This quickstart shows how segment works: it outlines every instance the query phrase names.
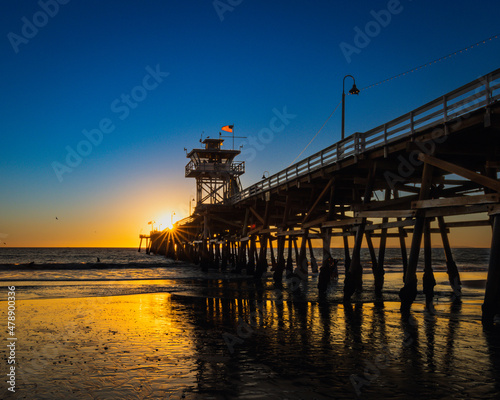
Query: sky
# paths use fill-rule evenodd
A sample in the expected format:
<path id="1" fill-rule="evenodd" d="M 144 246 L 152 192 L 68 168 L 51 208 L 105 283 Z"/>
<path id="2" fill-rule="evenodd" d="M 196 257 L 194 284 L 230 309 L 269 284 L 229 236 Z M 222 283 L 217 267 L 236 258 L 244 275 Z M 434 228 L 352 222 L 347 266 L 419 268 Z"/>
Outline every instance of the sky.
<path id="1" fill-rule="evenodd" d="M 276 173 L 294 161 L 341 100 L 343 76 L 353 74 L 361 94 L 346 98 L 346 135 L 371 129 L 500 67 L 500 39 L 495 39 L 421 69 L 373 87 L 369 86 L 435 60 L 500 33 L 498 2 L 405 0 L 375 1 L 220 0 L 148 1 L 41 0 L 0 3 L 0 53 L 1 57 L 0 94 L 0 243 L 4 246 L 34 247 L 43 246 L 137 247 L 139 233 L 148 233 L 153 219 L 160 228 L 188 215 L 189 202 L 195 192 L 195 180 L 183 178 L 187 150 L 198 147 L 201 135 L 215 137 L 223 125 L 234 124 L 237 145 L 244 145 L 240 160 L 246 161 L 246 174 L 241 177 L 244 188 L 258 181 L 264 172 Z M 302 159 L 340 140 L 341 110 L 337 110 L 311 145 L 300 155 Z M 485 228 L 452 235 L 452 245 L 488 247 L 492 232 Z M 285 121 L 281 130 L 268 137 L 258 136 L 279 113 Z"/>

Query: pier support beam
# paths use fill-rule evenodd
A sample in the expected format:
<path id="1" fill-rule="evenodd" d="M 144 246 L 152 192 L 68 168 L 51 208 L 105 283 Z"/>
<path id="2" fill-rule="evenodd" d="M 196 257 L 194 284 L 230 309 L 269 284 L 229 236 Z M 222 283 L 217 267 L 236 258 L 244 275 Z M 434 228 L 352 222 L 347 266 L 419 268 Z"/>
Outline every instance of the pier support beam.
<path id="1" fill-rule="evenodd" d="M 277 241 L 277 260 L 276 265 L 274 268 L 273 279 L 277 287 L 282 287 L 282 283 L 283 273 L 285 269 L 286 264 L 284 254 L 284 250 L 286 239 L 283 235 L 282 237 L 278 236 Z"/>
<path id="2" fill-rule="evenodd" d="M 380 241 L 379 246 L 379 253 L 377 262 L 376 267 L 373 271 L 374 276 L 375 292 L 376 296 L 381 296 L 384 283 L 384 277 L 385 273 L 384 266 L 385 258 L 385 254 L 387 239 L 387 228 L 382 228 Z M 390 201 L 391 190 L 387 188 L 385 192 L 385 197 L 384 201 Z M 384 217 L 382 220 L 383 224 L 388 222 L 388 218 Z"/>
<path id="3" fill-rule="evenodd" d="M 313 252 L 312 242 L 311 238 L 308 238 L 308 244 L 311 262 L 311 272 L 314 273 L 318 273 L 318 266 L 317 261 Z"/>
<path id="4" fill-rule="evenodd" d="M 208 239 L 204 238 L 202 240 L 200 252 L 201 256 L 200 265 L 203 272 L 207 272 L 209 267 L 209 259 L 207 245 L 207 240 Z"/>
<path id="5" fill-rule="evenodd" d="M 247 246 L 247 240 L 240 240 L 238 259 L 236 266 L 236 272 L 241 273 L 242 268 L 246 268 L 247 262 L 246 252 Z M 249 217 L 250 212 L 249 208 L 246 208 L 242 231 L 241 234 L 241 238 L 245 238 L 247 236 Z"/>
<path id="6" fill-rule="evenodd" d="M 346 272 L 344 284 L 344 302 L 349 302 L 351 297 L 355 291 L 362 291 L 362 275 L 363 271 L 360 257 L 360 253 L 367 219 L 363 217 L 361 223 L 357 227 L 352 257 L 349 268 Z M 367 182 L 363 198 L 363 204 L 369 203 L 372 195 L 374 180 L 375 182 L 376 167 L 376 163 L 370 167 L 368 174 Z"/>
<path id="7" fill-rule="evenodd" d="M 404 279 L 404 285 L 399 294 L 401 301 L 401 311 L 409 311 L 414 300 L 415 300 L 417 292 L 417 281 L 416 272 L 418 261 L 425 220 L 425 217 L 418 217 L 414 227 L 410 252 L 408 267 Z"/>
<path id="8" fill-rule="evenodd" d="M 404 279 L 404 285 L 399 294 L 401 301 L 401 311 L 405 313 L 409 312 L 410 308 L 416 297 L 417 291 L 417 278 L 416 273 L 421 243 L 425 222 L 425 216 L 421 213 L 417 215 L 413 232 L 412 241 L 408 266 Z M 423 168 L 421 188 L 420 189 L 419 200 L 425 200 L 429 195 L 432 183 L 433 167 L 429 164 L 425 163 Z"/>
<path id="9" fill-rule="evenodd" d="M 459 274 L 458 269 L 454 261 L 449 241 L 445 223 L 444 218 L 445 217 L 439 216 L 438 221 L 440 231 L 444 250 L 446 259 L 447 271 L 449 279 L 450 284 L 453 291 L 453 301 L 460 301 L 461 297 L 461 283 Z"/>
<path id="10" fill-rule="evenodd" d="M 255 272 L 256 263 L 255 260 L 256 244 L 256 240 L 254 235 L 252 235 L 250 239 L 249 249 L 248 262 L 247 266 L 246 267 L 246 271 L 247 275 L 253 275 Z"/>
<path id="11" fill-rule="evenodd" d="M 236 241 L 232 240 L 229 241 L 230 249 L 230 254 L 229 261 L 231 264 L 231 271 L 234 271 L 236 268 L 237 262 L 237 258 L 238 252 L 237 245 Z"/>
<path id="12" fill-rule="evenodd" d="M 362 267 L 360 257 L 360 252 L 365 229 L 366 219 L 364 219 L 361 225 L 357 227 L 352 257 L 349 269 L 345 274 L 344 291 L 344 301 L 350 301 L 351 296 L 357 291 L 362 291 Z"/>
<path id="13" fill-rule="evenodd" d="M 218 259 L 216 256 L 214 249 L 214 244 L 210 239 L 209 244 L 209 264 L 210 268 L 214 268 L 218 269 L 219 265 L 218 264 Z"/>
<path id="14" fill-rule="evenodd" d="M 255 279 L 260 279 L 267 270 L 267 238 L 266 234 L 262 234 L 264 235 L 260 235 L 260 237 L 259 241 L 260 245 L 259 254 L 257 260 L 256 269 L 254 275 Z"/>
<path id="15" fill-rule="evenodd" d="M 301 239 L 301 243 L 300 252 L 298 259 L 297 266 L 299 276 L 306 276 L 308 272 L 308 263 L 306 251 L 307 247 L 308 237 L 308 233 L 309 231 L 310 230 L 306 229 L 304 234 Z"/>
<path id="16" fill-rule="evenodd" d="M 433 304 L 434 290 L 436 283 L 432 267 L 432 257 L 430 221 L 427 217 L 424 224 L 424 264 L 423 287 L 423 291 L 426 297 L 426 306 L 428 311 L 433 312 L 434 308 Z"/>
<path id="17" fill-rule="evenodd" d="M 208 223 L 209 219 L 207 214 L 205 214 L 203 220 L 203 230 L 201 240 L 202 240 L 200 252 L 200 264 L 202 271 L 207 272 L 209 267 L 209 259 L 208 246 L 209 228 Z"/>
<path id="18" fill-rule="evenodd" d="M 493 221 L 493 227 L 491 247 L 487 279 L 484 302 L 482 306 L 482 322 L 484 326 L 489 327 L 493 325 L 495 315 L 500 313 L 500 214 L 497 214 L 492 217 Z"/>
<path id="19" fill-rule="evenodd" d="M 406 245 L 406 233 L 403 227 L 398 227 L 399 239 L 401 251 L 402 264 L 403 270 L 403 284 L 405 280 L 405 277 L 408 265 L 408 257 Z M 398 199 L 399 198 L 399 194 L 398 190 L 394 190 L 394 199 Z M 398 222 L 402 221 L 402 218 L 397 217 Z"/>
<path id="20" fill-rule="evenodd" d="M 349 239 L 347 235 L 346 235 L 341 238 L 343 238 L 344 252 L 344 267 L 346 273 L 349 269 L 351 264 L 351 259 L 349 245 Z M 344 228 L 343 227 L 343 232 L 345 235 L 348 231 Z"/>
<path id="21" fill-rule="evenodd" d="M 382 270 L 380 270 L 381 266 L 376 256 L 375 249 L 372 240 L 371 234 L 366 231 L 365 235 L 372 263 L 372 272 L 374 277 L 375 291 L 376 295 L 379 296 L 382 294 L 382 291 L 384 279 L 384 273 L 382 265 Z"/>
<path id="22" fill-rule="evenodd" d="M 297 273 L 300 268 L 300 259 L 299 252 L 298 248 L 297 239 L 296 237 L 292 237 L 295 253 L 296 267 L 296 271 Z"/>
<path id="23" fill-rule="evenodd" d="M 288 255 L 286 265 L 286 276 L 289 277 L 293 272 L 293 265 L 292 250 L 294 243 L 293 244 L 293 239 L 290 235 L 289 237 L 288 244 Z"/>
<path id="24" fill-rule="evenodd" d="M 214 265 L 215 263 L 215 269 L 219 270 L 221 262 L 221 244 L 218 242 L 214 244 L 214 248 L 215 260 Z"/>
<path id="25" fill-rule="evenodd" d="M 221 270 L 224 271 L 227 269 L 228 261 L 229 250 L 228 249 L 228 242 L 225 238 L 222 245 L 221 254 Z"/>
<path id="26" fill-rule="evenodd" d="M 331 248 L 330 250 L 331 242 L 331 229 L 329 228 L 325 228 L 324 227 L 322 240 L 323 246 L 322 261 L 326 260 L 329 257 L 331 257 Z"/>
<path id="27" fill-rule="evenodd" d="M 246 251 L 247 253 L 247 241 L 241 241 L 239 246 L 238 261 L 236 265 L 236 271 L 237 273 L 241 273 L 242 269 L 246 268 L 247 260 Z"/>
<path id="28" fill-rule="evenodd" d="M 275 256 L 273 244 L 273 237 L 270 235 L 268 235 L 269 246 L 271 258 L 271 265 L 273 270 L 275 269 L 277 265 L 277 261 Z"/>
<path id="29" fill-rule="evenodd" d="M 344 228 L 342 230 L 344 234 L 342 237 L 343 238 L 344 252 L 344 268 L 346 276 L 347 274 L 348 269 L 349 270 L 351 262 L 351 259 L 349 245 L 349 239 L 347 235 L 346 236 L 347 230 L 348 229 Z M 341 213 L 342 218 L 346 217 L 345 216 L 345 208 L 342 204 Z"/>
<path id="30" fill-rule="evenodd" d="M 403 282 L 405 281 L 405 277 L 408 266 L 408 257 L 406 245 L 405 233 L 404 228 L 400 227 L 399 229 L 398 227 L 399 235 L 399 239 L 400 243 L 401 253 L 403 272 Z M 396 220 L 400 221 L 403 219 L 399 218 Z"/>
<path id="31" fill-rule="evenodd" d="M 268 269 L 267 252 L 267 245 L 268 239 L 270 235 L 267 233 L 262 233 L 259 238 L 259 254 L 255 257 L 257 257 L 256 271 L 255 270 L 254 277 L 259 280 Z M 266 230 L 269 226 L 270 206 L 270 202 L 266 201 L 265 205 L 265 209 L 264 216 L 262 223 L 262 228 Z M 271 245 L 272 248 L 272 242 Z"/>

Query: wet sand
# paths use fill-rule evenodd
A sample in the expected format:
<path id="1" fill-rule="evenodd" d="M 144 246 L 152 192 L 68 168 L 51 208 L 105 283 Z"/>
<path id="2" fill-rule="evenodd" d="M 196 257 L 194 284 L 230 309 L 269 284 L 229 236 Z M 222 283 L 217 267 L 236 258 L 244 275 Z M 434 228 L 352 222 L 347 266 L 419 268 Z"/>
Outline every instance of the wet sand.
<path id="1" fill-rule="evenodd" d="M 438 298 L 435 315 L 427 314 L 418 298 L 409 321 L 402 320 L 394 294 L 401 278 L 387 274 L 387 293 L 381 302 L 374 302 L 369 288 L 348 307 L 335 300 L 341 293 L 341 285 L 332 288 L 326 300 L 319 301 L 315 292 L 315 277 L 297 290 L 275 291 L 270 280 L 259 286 L 249 279 L 208 279 L 186 282 L 186 288 L 172 293 L 148 293 L 91 297 L 19 299 L 17 303 L 17 381 L 15 394 L 7 392 L 5 382 L 0 389 L 1 399 L 258 399 L 405 398 L 498 398 L 500 394 L 500 332 L 484 333 L 481 324 L 481 297 L 473 295 L 479 280 L 469 276 L 473 292 L 460 304 L 452 304 L 443 277 L 438 277 Z M 2 346 L 1 374 L 6 374 L 6 347 Z M 0 303 L 0 320 L 6 321 L 6 301 Z M 180 287 L 171 283 L 160 282 L 163 288 Z M 73 294 L 78 297 L 79 286 L 73 285 Z"/>

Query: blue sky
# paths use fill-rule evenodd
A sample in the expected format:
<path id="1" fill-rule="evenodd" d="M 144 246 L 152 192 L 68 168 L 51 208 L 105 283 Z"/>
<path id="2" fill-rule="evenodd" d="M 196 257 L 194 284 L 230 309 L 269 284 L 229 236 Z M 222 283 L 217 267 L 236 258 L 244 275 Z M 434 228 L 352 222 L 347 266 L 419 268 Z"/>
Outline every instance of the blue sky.
<path id="1" fill-rule="evenodd" d="M 189 195 L 194 194 L 194 182 L 184 178 L 185 148 L 196 147 L 201 134 L 216 136 L 223 125 L 235 124 L 235 134 L 258 139 L 258 132 L 268 127 L 276 110 L 295 115 L 285 127 L 264 143 L 253 145 L 246 139 L 247 172 L 242 179 L 245 187 L 259 179 L 265 169 L 272 174 L 288 166 L 302 150 L 340 101 L 344 75 L 353 74 L 360 89 L 500 33 L 498 26 L 499 2 L 403 0 L 379 1 L 261 1 L 239 0 L 166 2 L 162 1 L 66 1 L 62 0 L 4 2 L 0 5 L 2 74 L 0 78 L 1 105 L 0 190 L 0 233 L 11 245 L 134 245 L 139 229 L 147 229 L 146 221 L 176 212 L 177 217 L 187 213 Z M 359 96 L 346 99 L 346 133 L 365 131 L 411 110 L 500 66 L 500 38 L 426 68 L 361 92 Z M 85 137 L 83 133 L 103 125 L 113 132 L 104 134 L 71 171 L 56 175 L 53 164 L 65 165 L 69 147 L 74 150 Z M 340 139 L 340 108 L 303 155 L 301 159 Z M 355 47 L 355 32 L 376 29 L 376 22 L 380 27 L 348 62 L 339 45 L 344 42 Z M 147 78 L 151 71 L 161 71 L 163 76 Z M 58 214 L 67 225 L 53 223 Z M 36 32 L 24 26 L 37 22 Z M 373 15 L 385 16 L 383 26 Z"/>

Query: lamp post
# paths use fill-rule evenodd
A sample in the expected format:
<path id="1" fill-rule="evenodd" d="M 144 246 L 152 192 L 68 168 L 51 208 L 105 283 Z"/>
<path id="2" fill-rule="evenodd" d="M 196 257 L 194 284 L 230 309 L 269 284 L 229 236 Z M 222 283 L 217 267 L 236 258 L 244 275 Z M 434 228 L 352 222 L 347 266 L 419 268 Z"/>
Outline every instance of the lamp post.
<path id="1" fill-rule="evenodd" d="M 343 82 L 342 103 L 342 120 L 341 137 L 342 141 L 345 137 L 345 133 L 344 135 L 345 129 L 345 79 L 350 76 L 353 80 L 353 86 L 349 91 L 350 94 L 355 94 L 355 95 L 359 94 L 359 90 L 356 86 L 354 77 L 351 75 L 347 75 L 343 78 Z"/>
<path id="2" fill-rule="evenodd" d="M 196 201 L 195 200 L 194 195 L 190 195 L 189 200 L 189 216 L 191 216 L 191 210 L 192 202 Z"/>

